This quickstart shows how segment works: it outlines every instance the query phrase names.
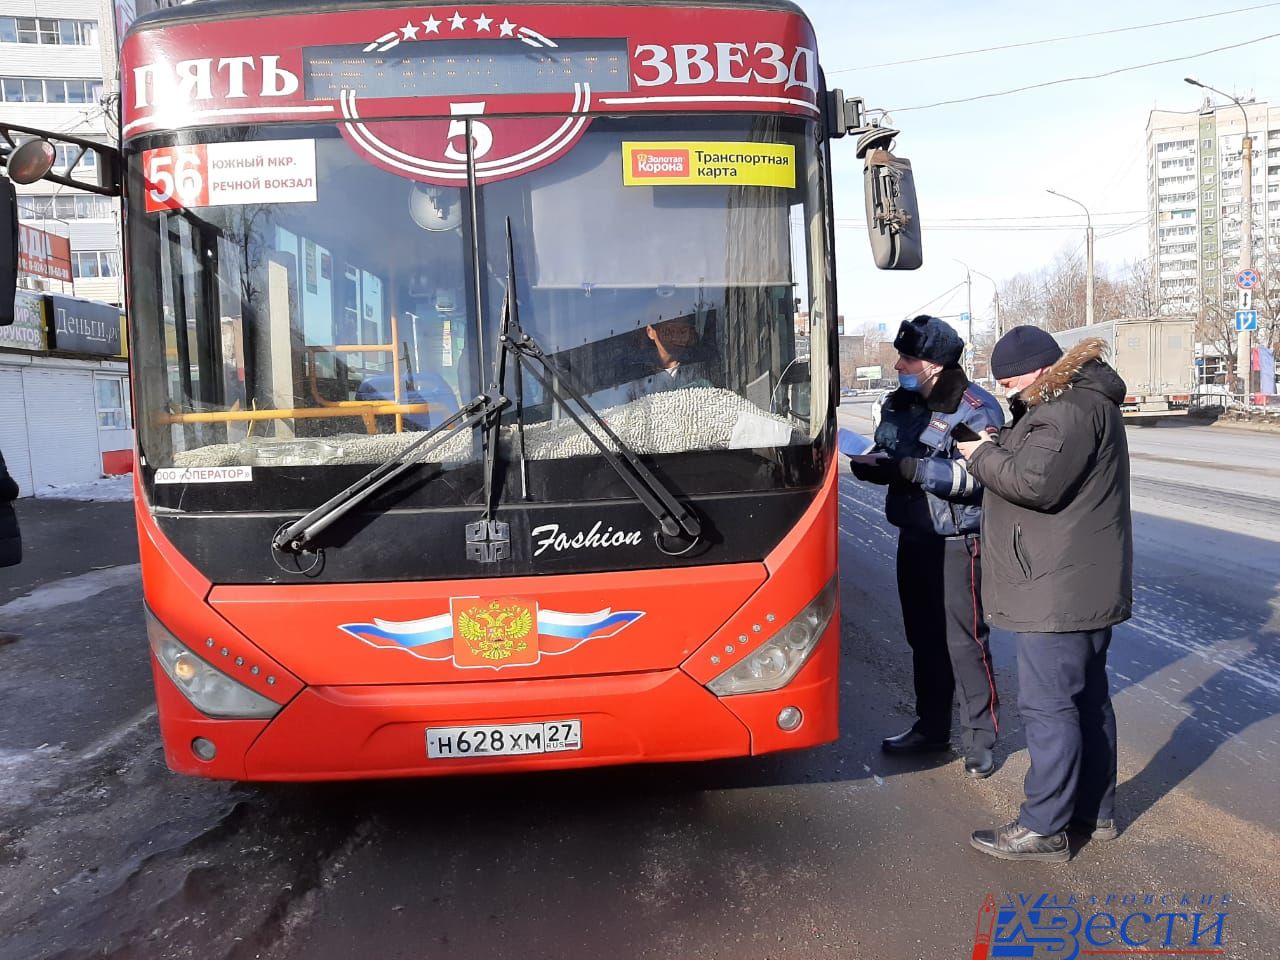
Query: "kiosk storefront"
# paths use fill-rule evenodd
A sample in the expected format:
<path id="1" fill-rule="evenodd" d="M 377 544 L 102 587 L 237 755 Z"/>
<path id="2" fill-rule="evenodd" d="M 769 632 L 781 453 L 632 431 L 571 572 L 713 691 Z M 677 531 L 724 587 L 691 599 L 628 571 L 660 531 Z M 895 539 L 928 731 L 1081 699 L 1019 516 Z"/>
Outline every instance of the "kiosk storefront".
<path id="1" fill-rule="evenodd" d="M 24 497 L 47 489 L 132 471 L 133 433 L 122 314 L 116 306 L 56 295 L 18 291 L 14 325 L 0 328 L 0 450 Z"/>

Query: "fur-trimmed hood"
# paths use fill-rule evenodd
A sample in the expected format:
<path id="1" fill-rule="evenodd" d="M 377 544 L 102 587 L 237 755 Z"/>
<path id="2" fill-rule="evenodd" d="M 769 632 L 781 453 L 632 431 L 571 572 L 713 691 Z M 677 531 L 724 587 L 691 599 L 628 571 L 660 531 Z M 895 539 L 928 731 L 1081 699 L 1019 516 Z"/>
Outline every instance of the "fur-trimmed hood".
<path id="1" fill-rule="evenodd" d="M 1079 388 L 1094 389 L 1118 405 L 1123 401 L 1127 389 L 1122 379 L 1104 360 L 1109 350 L 1105 341 L 1099 338 L 1087 338 L 1072 347 L 1051 367 L 1019 394 L 1019 398 L 1029 407 L 1054 400 L 1070 389 Z"/>

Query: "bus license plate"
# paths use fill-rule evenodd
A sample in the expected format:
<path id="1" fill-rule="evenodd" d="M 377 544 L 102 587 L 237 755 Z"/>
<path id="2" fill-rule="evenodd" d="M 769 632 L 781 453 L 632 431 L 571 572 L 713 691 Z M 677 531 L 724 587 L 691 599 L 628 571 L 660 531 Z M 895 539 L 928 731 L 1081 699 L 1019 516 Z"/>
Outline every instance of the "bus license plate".
<path id="1" fill-rule="evenodd" d="M 538 723 L 438 728 L 428 728 L 426 732 L 427 755 L 429 759 L 452 759 L 481 756 L 510 756 L 581 750 L 581 721 L 576 719 Z"/>

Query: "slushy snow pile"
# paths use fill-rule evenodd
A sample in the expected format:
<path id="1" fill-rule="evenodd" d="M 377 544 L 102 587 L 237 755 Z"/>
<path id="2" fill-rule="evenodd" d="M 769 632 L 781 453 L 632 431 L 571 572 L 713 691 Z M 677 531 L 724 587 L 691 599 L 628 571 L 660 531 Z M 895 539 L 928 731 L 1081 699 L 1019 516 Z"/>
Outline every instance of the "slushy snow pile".
<path id="1" fill-rule="evenodd" d="M 35 490 L 35 497 L 42 499 L 56 499 L 60 500 L 125 502 L 133 500 L 133 475 L 123 475 L 75 484 L 59 486 L 44 486 Z"/>

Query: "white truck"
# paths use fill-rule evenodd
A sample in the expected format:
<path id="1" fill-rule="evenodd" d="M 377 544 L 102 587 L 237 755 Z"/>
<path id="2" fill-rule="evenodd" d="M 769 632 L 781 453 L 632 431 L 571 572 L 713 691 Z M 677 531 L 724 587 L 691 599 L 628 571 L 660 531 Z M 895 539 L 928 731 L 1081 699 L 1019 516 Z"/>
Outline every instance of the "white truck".
<path id="1" fill-rule="evenodd" d="M 1194 353 L 1195 320 L 1187 317 L 1164 318 L 1122 318 L 1056 332 L 1052 335 L 1066 351 L 1085 338 L 1096 337 L 1105 341 L 1111 349 L 1110 361 L 1127 385 L 1127 394 L 1121 408 L 1124 416 L 1148 423 L 1162 417 L 1184 415 L 1188 412 L 1197 381 Z"/>

